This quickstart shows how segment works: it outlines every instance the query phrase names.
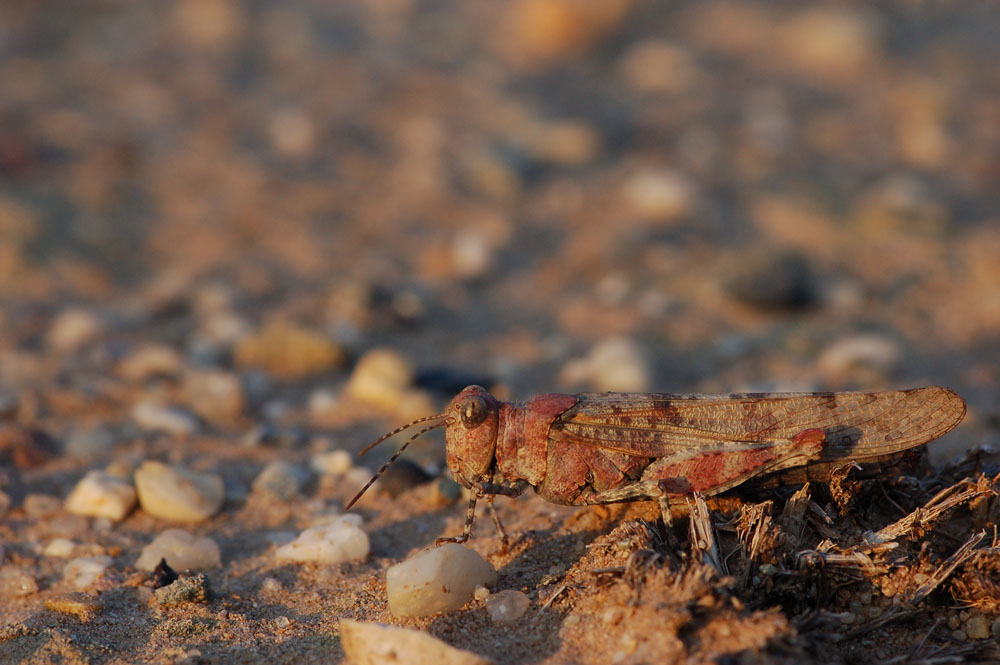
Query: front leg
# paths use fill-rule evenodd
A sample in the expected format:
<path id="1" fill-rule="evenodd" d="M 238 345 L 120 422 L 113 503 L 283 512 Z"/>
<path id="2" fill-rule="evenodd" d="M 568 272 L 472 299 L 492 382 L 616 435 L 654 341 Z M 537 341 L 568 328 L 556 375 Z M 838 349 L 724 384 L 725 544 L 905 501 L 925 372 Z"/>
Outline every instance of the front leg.
<path id="1" fill-rule="evenodd" d="M 470 498 L 467 510 L 466 519 L 462 534 L 456 537 L 443 537 L 436 540 L 436 546 L 446 543 L 464 543 L 471 537 L 475 515 L 475 510 L 478 500 L 485 497 L 489 504 L 493 518 L 501 537 L 503 552 L 507 549 L 509 543 L 506 532 L 492 504 L 493 496 L 502 495 L 514 498 L 520 496 L 525 490 L 527 484 L 519 483 L 511 486 L 490 482 L 480 481 L 473 484 L 470 490 Z"/>
<path id="2" fill-rule="evenodd" d="M 462 534 L 456 537 L 444 537 L 438 538 L 435 542 L 435 546 L 439 546 L 446 543 L 455 543 L 460 544 L 468 541 L 471 536 L 475 514 L 475 510 L 477 502 L 481 494 L 475 491 L 475 485 L 471 493 L 466 515 L 466 519 Z"/>

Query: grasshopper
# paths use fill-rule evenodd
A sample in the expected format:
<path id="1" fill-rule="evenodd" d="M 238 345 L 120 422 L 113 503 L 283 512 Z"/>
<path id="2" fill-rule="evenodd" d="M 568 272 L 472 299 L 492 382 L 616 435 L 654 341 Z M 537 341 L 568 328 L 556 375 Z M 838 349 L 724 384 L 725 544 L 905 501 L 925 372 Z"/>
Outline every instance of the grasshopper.
<path id="1" fill-rule="evenodd" d="M 671 523 L 670 503 L 698 493 L 708 497 L 761 477 L 776 485 L 828 480 L 833 467 L 848 462 L 883 464 L 902 452 L 942 436 L 956 426 L 966 414 L 966 403 L 954 392 L 941 386 L 882 392 L 748 393 L 724 395 L 623 393 L 543 394 L 523 403 L 502 402 L 480 386 L 468 386 L 453 398 L 442 413 L 415 420 L 379 438 L 359 453 L 419 423 L 433 422 L 412 435 L 348 504 L 348 510 L 417 437 L 435 428 L 446 427 L 446 462 L 456 481 L 471 491 L 463 534 L 437 542 L 465 542 L 471 536 L 477 501 L 486 499 L 505 547 L 507 538 L 491 502 L 496 495 L 518 497 L 530 487 L 549 502 L 566 505 L 589 505 L 641 500 L 658 501 L 666 525 Z"/>

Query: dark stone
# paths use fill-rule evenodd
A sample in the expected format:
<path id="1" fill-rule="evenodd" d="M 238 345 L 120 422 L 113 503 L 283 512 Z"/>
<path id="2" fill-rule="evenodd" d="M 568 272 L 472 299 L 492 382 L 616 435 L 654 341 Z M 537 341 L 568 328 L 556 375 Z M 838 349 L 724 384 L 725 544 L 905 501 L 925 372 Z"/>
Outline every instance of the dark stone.
<path id="1" fill-rule="evenodd" d="M 818 294 L 815 275 L 807 257 L 797 253 L 768 253 L 748 258 L 746 262 L 727 283 L 727 289 L 733 297 L 748 304 L 762 309 L 783 310 L 800 310 L 815 304 Z"/>
<path id="2" fill-rule="evenodd" d="M 379 478 L 379 488 L 393 497 L 397 496 L 410 489 L 428 482 L 434 478 L 421 467 L 415 463 L 404 458 L 396 460 Z"/>

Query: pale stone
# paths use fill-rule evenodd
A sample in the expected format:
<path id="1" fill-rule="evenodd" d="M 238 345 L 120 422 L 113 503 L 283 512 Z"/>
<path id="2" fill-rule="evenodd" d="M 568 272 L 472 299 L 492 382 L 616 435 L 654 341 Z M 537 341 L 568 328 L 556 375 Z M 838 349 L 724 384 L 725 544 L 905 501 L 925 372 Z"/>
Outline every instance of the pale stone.
<path id="1" fill-rule="evenodd" d="M 135 564 L 136 569 L 151 571 L 158 565 L 161 559 L 166 559 L 168 565 L 175 570 L 195 570 L 213 568 L 221 565 L 221 554 L 218 546 L 212 539 L 205 537 L 199 538 L 181 529 L 168 529 L 160 534 L 148 545 L 144 548 Z"/>
<path id="2" fill-rule="evenodd" d="M 386 665 L 390 663 L 398 665 L 488 665 L 491 662 L 476 654 L 453 647 L 425 632 L 373 623 L 366 623 L 345 618 L 340 620 L 341 643 L 348 660 L 352 665 Z"/>
<path id="3" fill-rule="evenodd" d="M 785 19 L 779 26 L 771 47 L 782 59 L 785 64 L 813 80 L 822 80 L 827 84 L 854 81 L 879 53 L 880 30 L 871 13 L 840 7 L 809 6 Z"/>
<path id="4" fill-rule="evenodd" d="M 186 373 L 183 382 L 183 390 L 186 402 L 192 410 L 207 421 L 226 423 L 237 419 L 241 414 L 245 405 L 245 395 L 243 387 L 239 379 L 235 374 L 221 370 L 198 370 Z"/>
<path id="5" fill-rule="evenodd" d="M 304 561 L 315 561 L 333 564 L 363 559 L 369 554 L 370 546 L 368 535 L 360 528 L 361 518 L 356 515 L 345 515 L 339 517 L 329 524 L 306 529 L 293 541 L 278 548 L 274 556 L 279 560 Z"/>
<path id="6" fill-rule="evenodd" d="M 304 469 L 283 460 L 277 460 L 267 465 L 253 481 L 253 490 L 258 493 L 265 493 L 281 500 L 291 500 L 298 495 L 308 475 Z"/>
<path id="7" fill-rule="evenodd" d="M 0 596 L 15 597 L 31 595 L 38 592 L 38 584 L 33 576 L 14 565 L 10 565 L 0 568 Z"/>
<path id="8" fill-rule="evenodd" d="M 63 570 L 63 578 L 76 588 L 81 590 L 88 587 L 100 578 L 112 563 L 111 557 L 104 555 L 86 557 L 80 557 L 70 560 Z"/>
<path id="9" fill-rule="evenodd" d="M 135 382 L 141 382 L 157 376 L 173 376 L 179 373 L 183 363 L 179 352 L 168 346 L 151 344 L 136 349 L 121 361 L 116 369 L 123 379 Z"/>
<path id="10" fill-rule="evenodd" d="M 123 479 L 100 470 L 92 470 L 85 475 L 66 499 L 65 506 L 69 512 L 79 515 L 98 517 L 105 517 L 114 521 L 121 521 L 136 505 L 136 492 L 131 483 Z"/>
<path id="11" fill-rule="evenodd" d="M 902 357 L 902 351 L 899 344 L 890 337 L 874 333 L 870 334 L 860 334 L 837 340 L 823 350 L 817 361 L 818 369 L 828 381 L 836 382 L 844 379 L 860 369 L 867 369 L 881 376 L 889 375 L 898 365 Z"/>
<path id="12" fill-rule="evenodd" d="M 649 368 L 650 362 L 644 349 L 636 342 L 630 339 L 616 337 L 603 340 L 594 346 L 585 358 L 572 360 L 565 365 L 560 375 L 560 381 L 563 385 L 572 386 L 580 384 L 586 384 L 600 391 L 647 392 L 651 383 Z"/>
<path id="13" fill-rule="evenodd" d="M 57 316 L 47 334 L 46 341 L 50 347 L 58 351 L 67 352 L 75 351 L 92 341 L 103 331 L 104 325 L 94 314 L 87 310 L 80 308 L 70 308 L 62 312 Z"/>
<path id="14" fill-rule="evenodd" d="M 349 472 L 353 466 L 353 459 L 351 454 L 344 450 L 334 450 L 314 456 L 310 462 L 310 467 L 319 474 L 338 476 Z"/>
<path id="15" fill-rule="evenodd" d="M 266 577 L 260 587 L 260 594 L 276 594 L 281 592 L 284 587 L 280 580 L 273 577 Z"/>
<path id="16" fill-rule="evenodd" d="M 307 403 L 307 407 L 311 421 L 316 424 L 320 424 L 334 419 L 337 413 L 339 400 L 337 393 L 329 389 L 323 388 L 314 391 L 310 394 Z"/>
<path id="17" fill-rule="evenodd" d="M 388 569 L 386 583 L 389 608 L 394 616 L 422 616 L 459 609 L 472 599 L 476 586 L 488 586 L 496 582 L 496 571 L 478 553 L 459 544 L 449 543 L 420 553 Z"/>
<path id="18" fill-rule="evenodd" d="M 981 615 L 977 615 L 969 618 L 965 625 L 965 631 L 970 640 L 984 640 L 990 638 L 990 626 L 985 617 Z"/>
<path id="19" fill-rule="evenodd" d="M 240 340 L 234 351 L 234 358 L 237 368 L 259 368 L 276 377 L 290 380 L 299 379 L 331 370 L 342 364 L 346 356 L 344 350 L 322 333 L 286 322 L 278 321 L 269 324 L 261 330 Z"/>
<path id="20" fill-rule="evenodd" d="M 676 172 L 667 170 L 651 170 L 638 173 L 627 182 L 625 188 L 625 198 L 634 212 L 645 218 L 665 222 L 676 220 L 691 212 L 695 194 L 694 185 L 685 177 Z"/>
<path id="21" fill-rule="evenodd" d="M 485 604 L 486 611 L 493 621 L 499 623 L 513 623 L 522 617 L 530 607 L 531 599 L 524 593 L 517 590 L 503 590 L 489 596 Z"/>
<path id="22" fill-rule="evenodd" d="M 316 143 L 317 131 L 316 124 L 308 114 L 297 108 L 285 108 L 277 111 L 270 117 L 267 127 L 271 144 L 274 149 L 284 157 L 297 159 L 308 157 Z"/>
<path id="23" fill-rule="evenodd" d="M 354 400 L 387 411 L 395 411 L 402 394 L 412 385 L 415 375 L 415 369 L 412 362 L 397 350 L 386 348 L 371 349 L 360 358 L 347 384 L 346 393 Z"/>
<path id="24" fill-rule="evenodd" d="M 154 461 L 146 461 L 135 473 L 135 482 L 140 504 L 145 511 L 159 518 L 174 521 L 203 521 L 214 515 L 221 507 L 224 497 L 223 481 L 218 475 L 207 473 L 200 473 L 181 468 L 173 467 Z"/>
<path id="25" fill-rule="evenodd" d="M 457 276 L 470 279 L 482 277 L 491 270 L 495 262 L 494 249 L 488 237 L 482 231 L 475 229 L 463 229 L 453 238 L 451 251 L 453 267 Z"/>
<path id="26" fill-rule="evenodd" d="M 65 538 L 55 538 L 43 549 L 43 554 L 50 557 L 65 558 L 72 554 L 75 544 L 73 541 Z"/>
<path id="27" fill-rule="evenodd" d="M 143 400 L 134 406 L 131 413 L 133 421 L 144 429 L 152 431 L 160 431 L 179 436 L 188 436 L 197 429 L 197 421 L 190 415 L 178 409 L 160 404 L 150 400 Z"/>

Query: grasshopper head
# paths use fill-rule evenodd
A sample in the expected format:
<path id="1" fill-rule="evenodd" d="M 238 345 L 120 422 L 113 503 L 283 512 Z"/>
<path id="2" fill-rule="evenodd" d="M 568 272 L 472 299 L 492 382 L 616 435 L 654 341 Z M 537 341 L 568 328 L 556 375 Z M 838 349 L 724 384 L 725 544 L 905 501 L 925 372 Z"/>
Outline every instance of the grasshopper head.
<path id="1" fill-rule="evenodd" d="M 498 429 L 500 403 L 481 386 L 469 386 L 460 392 L 445 409 L 446 423 L 446 454 L 447 464 L 457 482 L 468 488 L 487 473 L 493 463 Z"/>

